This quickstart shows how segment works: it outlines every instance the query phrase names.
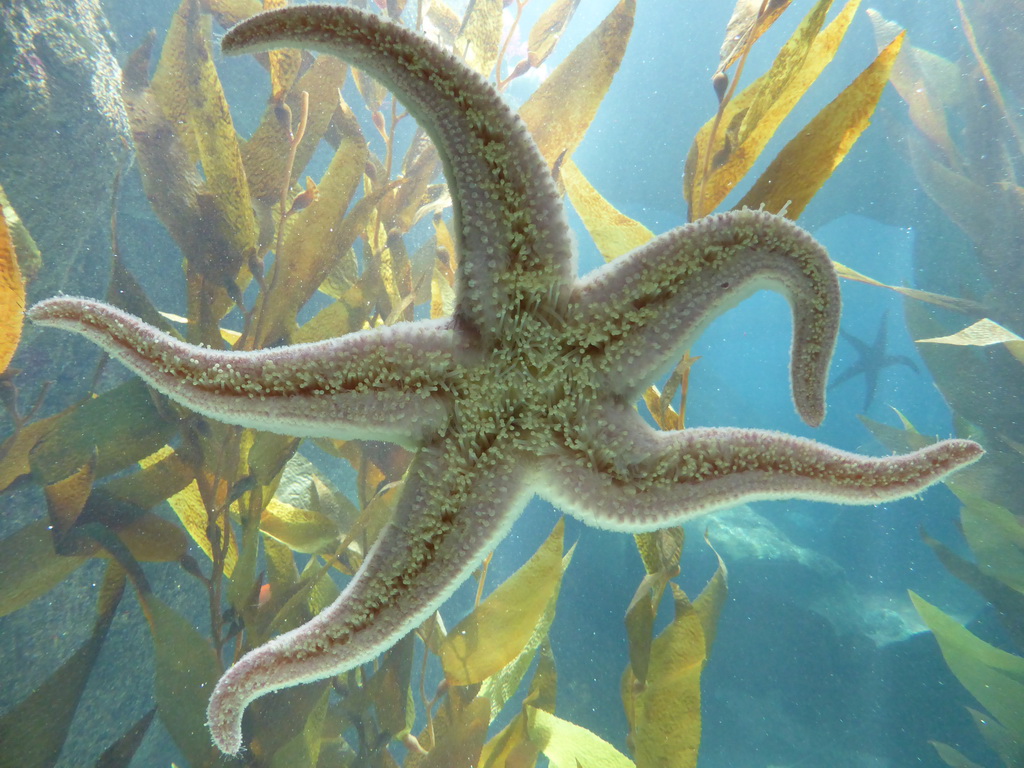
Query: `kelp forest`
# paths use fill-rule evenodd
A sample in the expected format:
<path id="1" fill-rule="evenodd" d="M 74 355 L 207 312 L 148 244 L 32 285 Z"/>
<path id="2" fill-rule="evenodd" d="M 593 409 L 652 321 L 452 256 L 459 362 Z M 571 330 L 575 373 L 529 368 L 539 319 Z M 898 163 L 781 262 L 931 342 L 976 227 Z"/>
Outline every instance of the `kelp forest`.
<path id="1" fill-rule="evenodd" d="M 548 634 L 563 617 L 558 593 L 577 551 L 554 514 L 542 545 L 504 582 L 488 575 L 488 559 L 475 575 L 475 601 L 465 614 L 440 610 L 384 655 L 343 675 L 277 692 L 248 707 L 242 755 L 225 758 L 211 743 L 205 708 L 215 682 L 241 654 L 307 621 L 335 599 L 391 516 L 412 454 L 389 443 L 287 437 L 223 424 L 183 409 L 104 358 L 88 369 L 46 351 L 59 334 L 24 324 L 25 305 L 57 291 L 81 292 L 73 281 L 58 283 L 37 222 L 28 221 L 0 166 L 0 321 L 0 510 L 0 616 L 12 618 L 45 600 L 83 566 L 98 567 L 95 585 L 73 597 L 92 632 L 42 683 L 26 690 L 0 718 L 0 767 L 130 766 L 150 730 L 164 728 L 186 766 L 478 768 L 689 768 L 699 764 L 702 681 L 728 591 L 727 561 L 699 577 L 704 588 L 689 596 L 677 582 L 688 567 L 681 527 L 634 536 L 645 573 L 612 563 L 609 578 L 635 580 L 635 596 L 608 631 L 625 637 L 620 698 L 599 704 L 624 710 L 628 733 L 593 732 L 564 717 L 558 648 Z M 910 332 L 952 414 L 955 432 L 984 444 L 987 456 L 948 482 L 960 504 L 962 543 L 921 535 L 943 566 L 990 605 L 1002 634 L 981 637 L 938 606 L 909 594 L 949 669 L 977 704 L 963 711 L 990 751 L 976 756 L 934 741 L 934 758 L 956 768 L 1024 764 L 1024 398 L 1018 397 L 1024 359 L 1024 186 L 1024 71 L 1014 51 L 1024 50 L 1024 26 L 1012 0 L 942 0 L 963 38 L 960 58 L 947 58 L 859 1 L 740 0 L 714 37 L 723 40 L 719 61 L 708 63 L 706 122 L 696 135 L 676 139 L 685 170 L 673 206 L 690 222 L 727 207 L 752 206 L 798 218 L 873 121 L 940 214 L 936 235 L 922 234 L 913 253 L 919 288 L 888 284 L 838 263 L 840 277 L 902 294 Z M 222 82 L 221 34 L 237 22 L 282 0 L 183 0 L 164 28 L 121 57 L 119 89 L 129 133 L 102 204 L 109 247 L 105 300 L 178 338 L 213 348 L 247 350 L 322 340 L 371 327 L 451 314 L 458 255 L 450 229 L 452 203 L 435 147 L 387 89 L 331 56 L 284 49 L 230 63 L 260 73 L 265 109 L 255 129 L 241 136 Z M 461 14 L 443 0 L 365 0 L 360 4 L 428 35 L 502 90 L 558 60 L 518 110 L 591 242 L 579 243 L 610 261 L 651 239 L 652 230 L 618 210 L 615 188 L 598 189 L 572 160 L 602 102 L 625 56 L 640 0 L 623 0 L 588 29 L 580 0 L 471 0 Z M 107 702 L 91 675 L 118 613 L 136 600 L 148 623 L 153 675 L 141 681 L 152 708 L 136 720 L 110 711 L 96 758 L 72 761 L 76 717 Z M 121 208 L 121 190 L 139 182 L 155 216 L 177 246 L 182 271 L 158 276 L 131 273 L 124 248 L 140 247 Z M 648 389 L 637 407 L 662 430 L 685 429 L 688 390 L 700 359 L 686 354 L 662 386 Z M 843 60 L 847 28 L 870 17 L 878 50 L 858 75 L 833 92 L 818 78 L 833 59 Z M 900 414 L 894 425 L 862 420 L 886 450 L 908 450 L 933 441 Z M 801 127 L 786 119 L 808 91 L 828 103 Z M 353 482 L 343 493 L 321 468 L 327 460 L 344 466 Z M 45 58 L 21 62 L 40 88 L 49 88 Z M 174 584 L 183 584 L 202 608 L 186 617 Z M 762 72 L 747 60 L 765 44 L 775 45 Z M 178 283 L 181 306 L 163 306 L 164 285 Z M 2 674 L 17 681 L 21 659 L 5 655 Z M 574 27 L 583 41 L 564 51 L 563 33 Z M 875 112 L 884 91 L 891 103 L 885 122 Z M 936 256 L 957 246 L 956 269 Z M 792 139 L 771 143 L 784 124 Z"/>

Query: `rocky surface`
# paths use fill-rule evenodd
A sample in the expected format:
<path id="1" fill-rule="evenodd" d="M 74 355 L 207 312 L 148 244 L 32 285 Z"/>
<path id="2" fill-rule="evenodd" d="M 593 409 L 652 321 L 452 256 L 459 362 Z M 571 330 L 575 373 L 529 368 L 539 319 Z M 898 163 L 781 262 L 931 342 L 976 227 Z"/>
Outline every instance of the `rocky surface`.
<path id="1" fill-rule="evenodd" d="M 131 155 L 131 135 L 120 92 L 120 68 L 114 56 L 109 29 L 98 0 L 21 0 L 0 7 L 0 109 L 5 129 L 0 134 L 0 183 L 41 249 L 45 266 L 29 289 L 31 299 L 49 295 L 64 287 L 76 271 L 88 275 L 91 283 L 104 284 L 109 253 L 88 246 L 96 233 L 107 230 L 112 184 L 118 169 L 125 167 Z"/>

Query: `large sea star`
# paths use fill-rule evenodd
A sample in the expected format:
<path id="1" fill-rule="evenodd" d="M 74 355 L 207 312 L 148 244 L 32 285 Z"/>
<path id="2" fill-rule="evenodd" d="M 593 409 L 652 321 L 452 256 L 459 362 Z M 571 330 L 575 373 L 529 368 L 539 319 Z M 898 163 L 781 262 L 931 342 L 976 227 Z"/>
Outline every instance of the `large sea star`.
<path id="1" fill-rule="evenodd" d="M 520 120 L 485 81 L 428 40 L 373 15 L 345 7 L 306 5 L 259 14 L 233 28 L 222 41 L 227 54 L 248 53 L 282 46 L 310 48 L 335 55 L 379 78 L 407 107 L 437 144 L 452 195 L 459 262 L 456 306 L 452 319 L 403 323 L 316 343 L 250 352 L 217 351 L 181 343 L 116 308 L 90 300 L 57 296 L 30 309 L 31 320 L 80 332 L 119 359 L 156 389 L 195 411 L 228 423 L 294 435 L 384 439 L 418 449 L 393 518 L 337 601 L 311 621 L 245 654 L 219 681 L 209 703 L 208 721 L 217 746 L 228 754 L 241 749 L 243 711 L 251 700 L 276 689 L 335 675 L 376 657 L 428 617 L 502 538 L 535 491 L 595 527 L 647 532 L 746 500 L 807 497 L 840 503 L 876 503 L 914 494 L 982 455 L 974 442 L 950 439 L 906 455 L 880 458 L 858 456 L 779 432 L 736 429 L 694 429 L 662 433 L 647 426 L 634 407 L 639 393 L 687 347 L 710 318 L 761 287 L 785 293 L 793 309 L 792 387 L 797 410 L 813 426 L 824 417 L 824 385 L 839 323 L 838 282 L 825 250 L 789 220 L 749 209 L 715 216 L 670 232 L 579 280 L 563 209 L 547 167 Z"/>

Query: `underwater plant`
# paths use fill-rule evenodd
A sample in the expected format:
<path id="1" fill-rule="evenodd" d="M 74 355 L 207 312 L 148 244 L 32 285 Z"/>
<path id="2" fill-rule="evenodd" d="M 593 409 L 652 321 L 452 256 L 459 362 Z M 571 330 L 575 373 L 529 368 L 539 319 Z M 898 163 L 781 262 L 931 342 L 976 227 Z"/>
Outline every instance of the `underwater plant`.
<path id="1" fill-rule="evenodd" d="M 906 105 L 906 120 L 890 132 L 925 194 L 946 218 L 921 229 L 913 257 L 923 280 L 941 290 L 956 290 L 966 298 L 957 313 L 908 301 L 907 320 L 923 358 L 954 415 L 960 433 L 982 439 L 988 452 L 984 465 L 973 468 L 949 484 L 961 501 L 960 527 L 973 559 L 965 558 L 924 532 L 923 536 L 947 570 L 978 593 L 999 623 L 982 631 L 995 642 L 987 642 L 942 609 L 912 593 L 913 604 L 937 641 L 949 669 L 984 709 L 968 712 L 987 745 L 1005 767 L 1024 762 L 1024 592 L 1024 521 L 1022 517 L 1024 416 L 1020 382 L 1024 355 L 1024 311 L 1020 245 L 1024 240 L 1024 123 L 1018 106 L 1024 98 L 1024 82 L 1015 51 L 1023 42 L 1024 13 L 1018 3 L 993 0 L 954 2 L 962 46 L 959 56 L 943 56 L 908 41 L 892 72 L 892 82 Z M 907 421 L 904 432 L 868 425 L 889 447 L 913 445 L 918 439 Z M 959 768 L 978 765 L 953 746 L 937 739 L 931 743 L 944 763 Z M 877 13 L 870 12 L 879 46 L 903 30 Z"/>
<path id="2" fill-rule="evenodd" d="M 395 765 L 392 744 L 405 748 L 404 765 L 533 765 L 542 752 L 555 765 L 602 765 L 631 764 L 597 736 L 556 716 L 555 658 L 548 639 L 562 575 L 569 564 L 560 522 L 531 560 L 484 599 L 485 561 L 474 609 L 449 632 L 436 610 L 376 660 L 254 702 L 249 711 L 242 759 L 223 758 L 209 741 L 205 720 L 207 699 L 227 660 L 307 622 L 339 597 L 331 572 L 357 573 L 400 503 L 413 455 L 402 449 L 319 436 L 315 444 L 352 467 L 356 498 L 341 495 L 299 452 L 298 438 L 221 423 L 131 380 L 56 415 L 19 425 L 0 450 L 0 488 L 24 481 L 42 487 L 49 516 L 0 542 L 3 612 L 16 610 L 53 588 L 89 557 L 108 561 L 92 638 L 52 678 L 0 721 L 11 754 L 41 754 L 35 765 L 55 758 L 125 587 L 130 580 L 145 613 L 155 646 L 155 711 L 190 765 Z M 161 330 L 160 346 L 181 338 L 217 350 L 250 351 L 385 329 L 401 320 L 446 317 L 457 305 L 461 232 L 441 215 L 450 205 L 467 206 L 451 173 L 447 188 L 434 182 L 443 158 L 417 131 L 400 160 L 400 107 L 379 85 L 334 59 L 288 49 L 259 55 L 269 72 L 271 99 L 261 123 L 247 142 L 237 137 L 210 43 L 213 20 L 228 28 L 258 9 L 251 3 L 182 0 L 151 76 L 152 37 L 125 66 L 124 91 L 145 192 L 185 258 L 186 323 L 181 331 L 159 312 L 115 254 L 112 267 L 110 328 L 132 315 Z M 673 581 L 682 551 L 681 530 L 671 529 L 637 537 L 647 574 L 626 614 L 630 653 L 622 693 L 630 726 L 629 740 L 639 765 L 694 765 L 700 738 L 700 680 L 725 592 L 725 564 L 692 603 Z M 722 87 L 719 110 L 695 141 L 685 185 L 693 217 L 712 211 L 747 172 L 791 107 L 836 51 L 858 3 L 848 3 L 827 27 L 828 1 L 815 5 L 769 71 L 739 94 Z M 612 259 L 651 237 L 641 225 L 624 219 L 587 181 L 570 159 L 624 54 L 635 3 L 623 0 L 519 110 L 538 147 L 607 258 Z M 798 215 L 866 125 L 900 44 L 895 42 L 785 149 L 742 203 Z M 533 27 L 525 60 L 501 75 L 511 32 L 502 32 L 500 3 L 474 3 L 462 20 L 440 3 L 414 9 L 388 2 L 386 16 L 430 31 L 500 86 L 545 61 L 577 5 L 560 0 Z M 209 597 L 209 633 L 200 632 L 152 588 L 140 562 L 176 562 Z M 721 66 L 717 84 L 787 5 L 741 3 Z M 682 428 L 685 412 L 671 402 L 684 389 L 691 359 L 684 356 L 663 392 L 651 387 L 642 395 L 655 421 L 667 431 Z M 111 747 L 128 759 L 154 716 L 148 712 Z M 335 149 L 321 181 L 300 180 L 322 141 Z M 525 698 L 510 724 L 489 738 L 488 726 L 520 688 Z M 671 587 L 675 617 L 656 638 L 653 621 L 664 592 Z M 63 714 L 44 734 L 25 725 L 50 708 Z M 333 300 L 303 322 L 297 318 L 317 292 Z M 362 103 L 358 111 L 344 100 L 342 85 L 351 74 Z M 385 151 L 373 151 L 359 116 L 365 112 Z M 430 237 L 416 249 L 417 222 L 430 220 Z M 73 302 L 48 303 L 55 321 Z M 153 512 L 166 501 L 178 522 Z"/>

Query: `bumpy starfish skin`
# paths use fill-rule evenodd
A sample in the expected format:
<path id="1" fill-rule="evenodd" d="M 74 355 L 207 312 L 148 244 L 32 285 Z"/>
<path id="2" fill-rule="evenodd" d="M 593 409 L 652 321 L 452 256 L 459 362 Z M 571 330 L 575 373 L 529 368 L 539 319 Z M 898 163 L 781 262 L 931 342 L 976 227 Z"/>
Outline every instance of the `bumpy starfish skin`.
<path id="1" fill-rule="evenodd" d="M 814 425 L 824 417 L 824 383 L 838 328 L 840 291 L 827 254 L 811 237 L 783 217 L 747 210 L 718 215 L 673 231 L 578 281 L 563 209 L 545 164 L 521 122 L 487 83 L 431 42 L 372 15 L 345 7 L 306 5 L 259 14 L 229 31 L 222 46 L 233 55 L 278 47 L 305 47 L 334 54 L 384 81 L 428 131 L 440 151 L 453 198 L 459 266 L 455 313 L 448 321 L 408 323 L 356 333 L 330 341 L 255 352 L 213 351 L 181 343 L 129 315 L 99 302 L 61 297 L 42 302 L 28 312 L 32 320 L 87 335 L 156 388 L 189 408 L 225 422 L 290 434 L 390 440 L 417 448 L 395 515 L 337 601 L 305 625 L 248 652 L 221 678 L 209 702 L 208 719 L 215 742 L 227 754 L 241 749 L 243 711 L 251 700 L 277 689 L 334 675 L 376 657 L 429 616 L 502 538 L 533 492 L 540 493 L 593 525 L 627 531 L 654 530 L 742 501 L 793 496 L 842 503 L 876 503 L 917 493 L 983 453 L 973 441 L 948 440 L 902 457 L 866 458 L 776 432 L 734 429 L 699 429 L 661 433 L 646 425 L 633 406 L 639 393 L 686 348 L 712 316 L 764 286 L 784 293 L 794 310 L 792 375 L 795 406 Z"/>

